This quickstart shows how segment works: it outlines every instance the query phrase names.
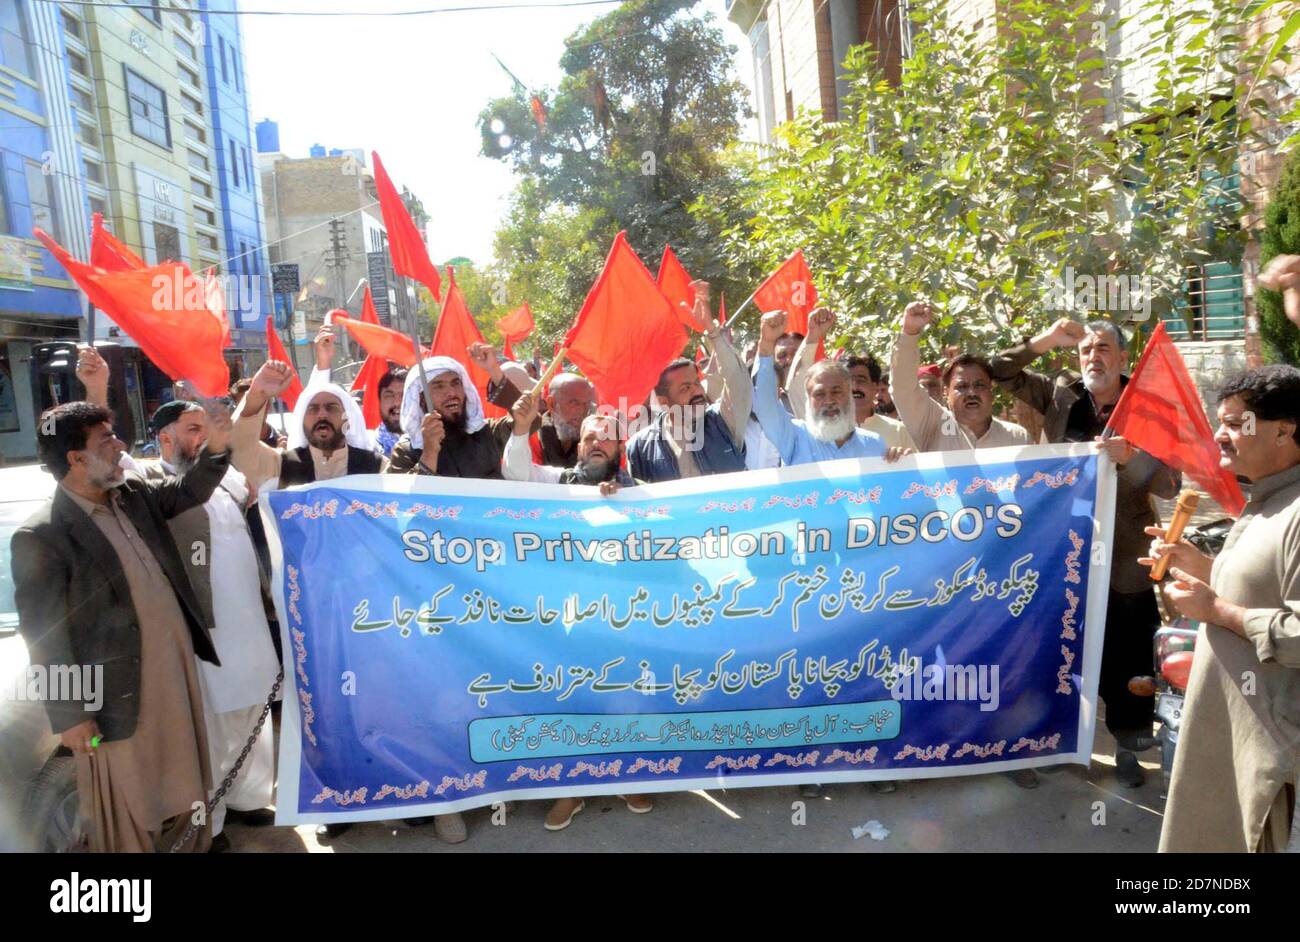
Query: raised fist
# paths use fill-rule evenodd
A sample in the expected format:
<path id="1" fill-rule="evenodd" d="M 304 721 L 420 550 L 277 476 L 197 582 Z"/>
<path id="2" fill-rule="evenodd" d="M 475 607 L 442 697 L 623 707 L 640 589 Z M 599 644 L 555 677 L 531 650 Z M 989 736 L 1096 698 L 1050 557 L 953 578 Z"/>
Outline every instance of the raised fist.
<path id="1" fill-rule="evenodd" d="M 810 313 L 807 341 L 811 346 L 815 346 L 825 338 L 836 323 L 837 317 L 831 310 L 824 308 L 818 308 Z"/>
<path id="2" fill-rule="evenodd" d="M 788 315 L 783 311 L 773 311 L 763 314 L 761 322 L 758 356 L 773 356 L 777 339 L 787 331 Z"/>
<path id="3" fill-rule="evenodd" d="M 902 329 L 904 333 L 914 336 L 919 334 L 923 331 L 932 323 L 934 312 L 932 307 L 928 302 L 920 301 L 913 301 L 906 306 L 903 316 Z"/>

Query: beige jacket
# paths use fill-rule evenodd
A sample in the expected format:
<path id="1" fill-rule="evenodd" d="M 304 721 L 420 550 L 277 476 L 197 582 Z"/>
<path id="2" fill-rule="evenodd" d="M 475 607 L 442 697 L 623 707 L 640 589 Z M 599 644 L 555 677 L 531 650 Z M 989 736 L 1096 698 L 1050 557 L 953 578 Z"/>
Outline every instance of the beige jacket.
<path id="1" fill-rule="evenodd" d="M 934 400 L 919 385 L 916 378 L 920 362 L 918 338 L 899 330 L 893 347 L 890 371 L 890 393 L 901 419 L 921 452 L 961 450 L 1032 444 L 1029 434 L 1023 427 L 993 417 L 987 431 L 977 438 L 958 423 L 947 408 Z"/>
<path id="2" fill-rule="evenodd" d="M 1198 636 L 1160 840 L 1161 852 L 1251 852 L 1257 850 L 1267 827 L 1275 844 L 1285 844 L 1290 822 L 1277 820 L 1278 797 L 1285 784 L 1295 785 L 1300 757 L 1300 469 L 1299 465 L 1255 483 L 1250 489 L 1249 501 L 1213 565 L 1211 585 L 1224 600 L 1248 607 L 1245 630 L 1248 640 L 1218 626 L 1204 626 Z"/>

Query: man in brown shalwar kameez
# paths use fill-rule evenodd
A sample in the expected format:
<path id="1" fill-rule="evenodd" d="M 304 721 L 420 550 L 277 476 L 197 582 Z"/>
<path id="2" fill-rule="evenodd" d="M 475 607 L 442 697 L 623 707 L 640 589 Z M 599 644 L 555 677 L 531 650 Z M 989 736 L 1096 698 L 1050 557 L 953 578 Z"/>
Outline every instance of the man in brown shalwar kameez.
<path id="1" fill-rule="evenodd" d="M 1166 596 L 1181 615 L 1204 623 L 1198 636 L 1160 841 L 1160 851 L 1241 852 L 1285 850 L 1294 816 L 1296 775 L 1300 760 L 1300 370 L 1283 365 L 1255 369 L 1229 382 L 1220 392 L 1218 441 L 1222 466 L 1250 482 L 1248 502 L 1217 559 L 1204 556 L 1187 543 L 1165 544 L 1154 527 L 1147 531 L 1156 537 L 1146 563 L 1169 554 L 1173 556 Z"/>
<path id="2" fill-rule="evenodd" d="M 38 422 L 37 443 L 40 459 L 60 483 L 54 497 L 13 535 L 12 556 L 16 605 L 33 664 L 52 669 L 71 667 L 101 671 L 102 706 L 96 712 L 83 702 L 51 700 L 46 705 L 53 729 L 74 755 L 88 849 L 96 852 L 167 851 L 194 820 L 200 824 L 183 849 L 200 852 L 210 845 L 210 830 L 203 810 L 211 784 L 202 700 L 195 657 L 218 661 L 177 550 L 166 530 L 166 520 L 207 501 L 226 473 L 229 421 L 217 421 L 192 471 L 183 477 L 152 484 L 126 474 L 118 463 L 125 446 L 112 430 L 110 413 L 101 406 L 76 401 L 47 410 Z"/>

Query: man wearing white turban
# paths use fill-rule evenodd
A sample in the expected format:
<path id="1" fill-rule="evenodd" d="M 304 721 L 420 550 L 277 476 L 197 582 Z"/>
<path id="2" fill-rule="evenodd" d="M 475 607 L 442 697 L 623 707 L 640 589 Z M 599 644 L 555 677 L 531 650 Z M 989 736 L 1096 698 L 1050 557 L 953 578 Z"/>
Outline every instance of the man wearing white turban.
<path id="1" fill-rule="evenodd" d="M 409 371 L 401 412 L 404 436 L 393 448 L 388 471 L 392 472 L 467 478 L 502 479 L 501 460 L 513 431 L 513 420 L 510 415 L 485 420 L 482 401 L 464 365 L 450 357 L 436 356 L 424 359 L 424 372 L 428 379 L 430 402 L 426 403 L 417 365 Z M 475 344 L 469 348 L 469 355 L 490 374 L 490 400 L 508 412 L 522 392 L 502 370 L 494 351 L 488 344 Z"/>
<path id="2" fill-rule="evenodd" d="M 275 449 L 260 441 L 261 414 L 267 403 L 284 392 L 292 381 L 293 370 L 287 363 L 269 360 L 258 370 L 246 395 L 235 414 L 232 438 L 232 462 L 254 487 L 260 488 L 266 481 L 277 479 L 280 488 L 355 474 L 376 474 L 385 470 L 386 461 L 373 450 L 361 410 L 352 397 L 341 386 L 318 378 L 312 380 L 299 396 L 287 428 L 288 442 L 286 449 Z"/>

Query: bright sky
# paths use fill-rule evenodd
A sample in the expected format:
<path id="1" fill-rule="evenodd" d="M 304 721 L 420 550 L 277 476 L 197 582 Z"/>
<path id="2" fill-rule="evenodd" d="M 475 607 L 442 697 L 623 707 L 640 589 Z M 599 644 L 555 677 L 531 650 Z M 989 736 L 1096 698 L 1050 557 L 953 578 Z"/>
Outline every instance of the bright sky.
<path id="1" fill-rule="evenodd" d="M 583 24 L 616 7 L 608 6 L 452 13 L 418 17 L 244 16 L 243 27 L 253 123 L 267 117 L 279 122 L 281 150 L 289 156 L 306 157 L 310 147 L 377 149 L 395 183 L 415 191 L 431 216 L 427 235 L 435 264 L 462 255 L 481 265 L 491 260 L 493 231 L 504 213 L 514 180 L 507 165 L 481 156 L 477 116 L 489 99 L 511 93 L 511 82 L 488 53 L 495 53 L 523 82 L 533 87 L 553 86 L 559 81 L 563 40 Z M 491 0 L 462 0 L 443 4 L 434 0 L 311 0 L 313 10 L 396 10 L 486 4 Z M 701 0 L 694 12 L 712 11 L 736 51 L 736 74 L 749 88 L 753 84 L 746 36 L 725 18 L 725 0 Z M 245 9 L 302 10 L 301 0 L 241 0 Z"/>

